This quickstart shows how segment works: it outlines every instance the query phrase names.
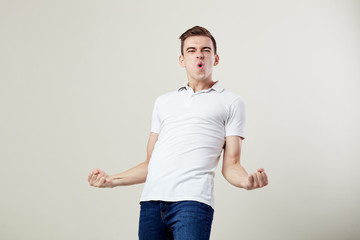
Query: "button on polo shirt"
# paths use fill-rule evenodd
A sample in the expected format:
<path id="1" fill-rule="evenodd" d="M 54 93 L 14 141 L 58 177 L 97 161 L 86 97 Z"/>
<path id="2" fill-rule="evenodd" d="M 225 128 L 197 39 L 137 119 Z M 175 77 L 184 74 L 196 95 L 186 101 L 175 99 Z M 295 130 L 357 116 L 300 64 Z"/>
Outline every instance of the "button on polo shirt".
<path id="1" fill-rule="evenodd" d="M 152 153 L 148 168 L 148 173 L 140 201 L 158 200 L 171 201 L 193 200 L 207 204 L 214 208 L 214 199 L 213 192 L 215 171 L 227 136 L 235 135 L 244 138 L 244 132 L 246 124 L 245 105 L 241 96 L 222 87 L 218 80 L 211 88 L 196 92 L 186 83 L 175 91 L 166 93 L 156 98 L 154 105 L 152 116 L 151 131 L 159 134 Z"/>

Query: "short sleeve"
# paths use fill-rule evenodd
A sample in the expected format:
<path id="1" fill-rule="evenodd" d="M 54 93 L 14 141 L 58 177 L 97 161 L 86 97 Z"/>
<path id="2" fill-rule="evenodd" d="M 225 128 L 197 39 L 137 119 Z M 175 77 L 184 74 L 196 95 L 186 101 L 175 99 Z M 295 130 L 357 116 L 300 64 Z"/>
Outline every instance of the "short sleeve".
<path id="1" fill-rule="evenodd" d="M 225 125 L 225 137 L 234 135 L 239 136 L 241 136 L 244 140 L 245 136 L 246 118 L 245 105 L 243 99 L 239 97 L 230 105 L 229 109 L 228 114 Z"/>
<path id="2" fill-rule="evenodd" d="M 152 114 L 152 115 L 151 132 L 158 133 L 159 133 L 160 129 L 160 122 L 158 110 L 158 97 L 155 101 Z"/>

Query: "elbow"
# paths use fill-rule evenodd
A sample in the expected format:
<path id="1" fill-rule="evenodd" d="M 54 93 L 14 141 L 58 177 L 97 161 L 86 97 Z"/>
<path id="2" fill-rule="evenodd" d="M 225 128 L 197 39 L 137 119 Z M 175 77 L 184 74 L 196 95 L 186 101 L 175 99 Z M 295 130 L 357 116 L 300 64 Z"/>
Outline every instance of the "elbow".
<path id="1" fill-rule="evenodd" d="M 224 166 L 222 169 L 222 174 L 225 179 L 228 180 L 228 172 L 229 172 L 227 167 Z"/>
<path id="2" fill-rule="evenodd" d="M 226 174 L 223 170 L 222 173 L 222 174 L 225 179 L 226 179 Z"/>
<path id="3" fill-rule="evenodd" d="M 146 160 L 143 162 L 147 164 L 149 163 L 151 158 L 151 154 L 148 154 Z"/>
<path id="4" fill-rule="evenodd" d="M 222 172 L 221 172 L 224 177 L 226 176 L 226 171 L 223 167 L 222 170 Z"/>
<path id="5" fill-rule="evenodd" d="M 229 176 L 226 171 L 222 171 L 222 174 L 224 178 L 227 182 L 231 183 Z"/>
<path id="6" fill-rule="evenodd" d="M 226 180 L 229 180 L 235 171 L 239 168 L 240 164 L 239 158 L 233 158 L 231 159 L 227 159 L 229 160 L 225 162 L 222 167 L 222 174 Z"/>

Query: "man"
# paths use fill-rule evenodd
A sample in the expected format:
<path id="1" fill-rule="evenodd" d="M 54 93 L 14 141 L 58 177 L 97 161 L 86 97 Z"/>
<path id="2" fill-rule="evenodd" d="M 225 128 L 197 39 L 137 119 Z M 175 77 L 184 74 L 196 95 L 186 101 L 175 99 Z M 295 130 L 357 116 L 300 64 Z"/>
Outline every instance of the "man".
<path id="1" fill-rule="evenodd" d="M 216 51 L 216 41 L 208 30 L 198 25 L 181 34 L 181 55 L 179 59 L 180 65 L 186 69 L 188 82 L 176 90 L 159 96 L 155 101 L 152 116 L 151 130 L 147 146 L 147 157 L 144 162 L 124 172 L 110 176 L 99 169 L 94 169 L 87 178 L 91 186 L 100 187 L 111 187 L 145 183 L 140 202 L 139 239 L 160 240 L 164 239 L 187 240 L 209 240 L 214 211 L 213 182 L 215 170 L 222 151 L 224 150 L 222 173 L 228 182 L 235 186 L 249 190 L 263 187 L 268 184 L 267 176 L 263 168 L 259 168 L 256 173 L 248 174 L 240 164 L 241 147 L 246 123 L 245 106 L 242 97 L 223 88 L 219 81 L 213 82 L 212 77 L 213 67 L 219 63 L 219 57 Z"/>

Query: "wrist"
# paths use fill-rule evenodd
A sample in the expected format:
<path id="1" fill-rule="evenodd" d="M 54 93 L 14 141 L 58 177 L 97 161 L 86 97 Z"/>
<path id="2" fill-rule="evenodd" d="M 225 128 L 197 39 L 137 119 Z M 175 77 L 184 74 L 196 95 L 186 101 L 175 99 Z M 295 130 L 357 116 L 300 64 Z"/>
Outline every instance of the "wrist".
<path id="1" fill-rule="evenodd" d="M 116 187 L 114 180 L 111 176 L 107 176 L 106 179 L 107 184 L 108 182 L 107 187 L 110 188 Z"/>
<path id="2" fill-rule="evenodd" d="M 239 187 L 242 188 L 247 189 L 248 185 L 248 176 L 244 176 L 240 177 L 239 183 Z"/>

